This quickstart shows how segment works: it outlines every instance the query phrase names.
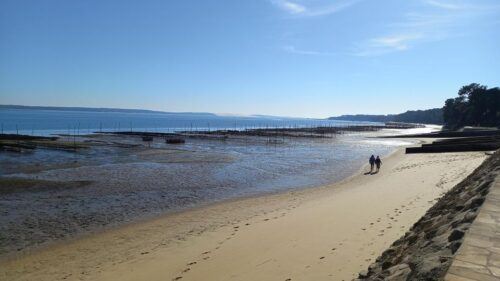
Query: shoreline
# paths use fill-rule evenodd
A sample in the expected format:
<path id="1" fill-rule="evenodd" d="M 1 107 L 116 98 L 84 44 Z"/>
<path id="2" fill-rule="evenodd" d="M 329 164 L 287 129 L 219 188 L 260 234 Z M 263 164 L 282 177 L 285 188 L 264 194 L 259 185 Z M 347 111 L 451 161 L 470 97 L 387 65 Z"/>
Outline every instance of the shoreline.
<path id="1" fill-rule="evenodd" d="M 30 255 L 24 255 L 1 261 L 7 268 L 3 274 L 9 276 L 20 268 L 25 268 L 24 272 L 15 276 L 21 280 L 52 280 L 65 277 L 70 280 L 77 279 L 76 274 L 85 280 L 94 280 L 112 272 L 124 264 L 132 262 L 142 262 L 146 257 L 150 260 L 152 255 L 164 254 L 166 250 L 173 250 L 185 247 L 184 243 L 203 240 L 202 245 L 217 244 L 212 236 L 234 236 L 235 230 L 244 228 L 243 222 L 259 225 L 263 222 L 272 222 L 287 218 L 283 213 L 301 213 L 305 206 L 310 205 L 315 202 L 323 202 L 325 197 L 335 199 L 335 196 L 347 195 L 352 198 L 352 193 L 363 194 L 362 190 L 356 186 L 369 184 L 372 177 L 363 175 L 365 164 L 357 173 L 336 183 L 312 188 L 235 199 L 214 203 L 173 214 L 169 214 L 139 222 L 132 223 L 108 230 L 101 231 L 84 237 L 75 238 L 70 241 L 63 241 L 35 251 Z M 381 174 L 391 166 L 400 164 L 406 157 L 402 152 L 403 148 L 399 148 L 385 159 Z M 67 256 L 73 267 L 62 267 L 52 263 L 49 257 L 54 255 Z M 45 261 L 43 267 L 49 267 L 56 266 L 48 276 L 43 275 L 44 270 L 39 268 L 29 268 L 29 264 L 40 264 L 41 259 Z M 82 252 L 95 251 L 91 257 L 96 260 L 84 262 L 82 257 L 73 256 L 69 253 L 77 253 Z M 182 255 L 195 255 L 190 251 L 180 251 L 177 258 L 170 261 L 178 267 Z M 85 274 L 67 273 L 68 269 L 74 268 L 75 264 L 80 268 L 85 268 Z M 393 239 L 378 245 L 380 251 L 399 236 L 393 235 Z M 177 270 L 170 269 L 170 274 L 182 272 L 182 269 Z M 430 206 L 427 202 L 424 208 L 420 210 L 421 214 Z M 114 280 L 109 275 L 101 280 Z M 152 260 L 169 259 L 162 256 Z M 476 162 L 484 157 L 479 157 L 476 152 Z M 354 270 L 351 276 L 355 276 L 359 270 Z M 412 223 L 406 222 L 406 228 L 410 227 Z M 373 179 L 381 179 L 377 175 L 373 175 Z M 260 234 L 270 231 L 264 230 Z M 189 277 L 186 272 L 185 278 Z"/>
<path id="2" fill-rule="evenodd" d="M 28 247 L 16 252 L 16 251 L 0 255 L 0 263 L 7 262 L 29 255 L 49 250 L 53 248 L 63 247 L 70 244 L 109 232 L 125 230 L 131 227 L 154 223 L 159 220 L 167 220 L 172 217 L 180 216 L 194 212 L 203 212 L 204 210 L 222 207 L 226 205 L 263 200 L 277 197 L 279 198 L 293 195 L 306 196 L 327 188 L 341 188 L 342 185 L 360 176 L 363 176 L 364 170 L 368 168 L 368 164 L 363 164 L 357 171 L 343 179 L 322 185 L 294 188 L 296 189 L 269 191 L 263 193 L 225 199 L 213 202 L 204 202 L 197 205 L 179 209 L 169 210 L 161 214 L 152 214 L 138 218 L 129 222 L 116 225 L 111 224 L 87 232 L 79 233 L 69 237 L 51 241 L 35 246 Z M 382 157 L 385 161 L 397 156 L 398 153 L 402 153 L 405 147 L 398 147 L 387 155 Z"/>
<path id="3" fill-rule="evenodd" d="M 231 202 L 267 196 L 276 196 L 283 193 L 288 194 L 296 192 L 305 192 L 334 184 L 339 184 L 346 181 L 360 173 L 367 165 L 361 165 L 361 166 L 350 174 L 346 176 L 333 173 L 337 179 L 332 181 L 324 180 L 326 183 L 313 183 L 303 186 L 294 187 L 271 190 L 264 190 L 227 198 L 222 198 L 198 202 L 181 207 L 174 207 L 170 209 L 159 212 L 145 212 L 134 217 L 133 216 L 122 220 L 114 221 L 110 219 L 107 224 L 94 226 L 90 228 L 81 228 L 76 231 L 67 231 L 66 233 L 54 233 L 50 238 L 43 240 L 25 240 L 25 242 L 18 244 L 12 243 L 10 248 L 6 247 L 0 257 L 0 261 L 24 255 L 24 253 L 30 253 L 49 248 L 52 246 L 73 241 L 115 229 L 148 221 L 198 209 Z M 24 235 L 23 232 L 28 231 L 37 230 L 38 224 L 19 229 L 15 229 L 14 235 Z M 387 155 L 381 154 L 383 158 L 387 158 L 401 150 L 403 147 L 395 147 Z M 65 220 L 66 219 L 59 218 L 58 224 L 63 225 L 72 223 Z M 73 179 L 77 181 L 67 182 L 69 188 L 78 183 L 78 179 Z M 48 182 L 54 187 L 58 184 L 66 184 L 66 182 L 61 182 Z M 60 197 L 58 193 L 44 195 L 46 196 Z M 9 241 L 11 235 L 5 236 L 4 241 Z M 94 217 L 93 221 L 98 221 L 101 219 Z M 78 201 L 69 203 L 78 204 Z M 19 199 L 14 196 L 14 201 Z M 66 213 L 66 217 L 72 213 Z M 68 195 L 62 194 L 63 198 Z M 61 200 L 64 205 L 68 204 Z M 37 177 L 32 180 L 39 180 Z M 24 194 L 28 195 L 30 191 Z M 9 179 L 8 175 L 5 179 Z M 46 209 L 41 212 L 46 212 Z M 37 216 L 37 214 L 32 215 Z M 63 236 L 58 235 L 63 234 Z"/>

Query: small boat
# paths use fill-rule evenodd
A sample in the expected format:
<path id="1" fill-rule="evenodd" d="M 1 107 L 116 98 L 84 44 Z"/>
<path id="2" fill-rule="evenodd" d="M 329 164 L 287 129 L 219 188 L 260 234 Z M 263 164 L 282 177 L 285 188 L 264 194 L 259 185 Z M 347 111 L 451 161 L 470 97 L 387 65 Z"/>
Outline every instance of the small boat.
<path id="1" fill-rule="evenodd" d="M 181 138 L 169 138 L 165 139 L 165 141 L 167 144 L 183 144 L 185 143 L 185 139 Z"/>

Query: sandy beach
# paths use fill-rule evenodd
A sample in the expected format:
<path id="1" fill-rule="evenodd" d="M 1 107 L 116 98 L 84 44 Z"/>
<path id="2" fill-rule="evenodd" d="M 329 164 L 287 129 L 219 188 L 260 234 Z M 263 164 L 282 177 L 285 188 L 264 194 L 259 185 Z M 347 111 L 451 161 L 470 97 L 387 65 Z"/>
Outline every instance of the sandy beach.
<path id="1" fill-rule="evenodd" d="M 385 159 L 380 174 L 366 175 L 366 167 L 357 174 L 339 183 L 296 191 L 258 197 L 235 200 L 206 206 L 74 239 L 31 252 L 27 251 L 2 261 L 0 265 L 0 280 L 349 280 L 356 277 L 358 272 L 366 267 L 395 240 L 405 233 L 434 203 L 439 197 L 474 170 L 487 157 L 482 152 L 405 155 L 402 148 L 389 157 Z"/>

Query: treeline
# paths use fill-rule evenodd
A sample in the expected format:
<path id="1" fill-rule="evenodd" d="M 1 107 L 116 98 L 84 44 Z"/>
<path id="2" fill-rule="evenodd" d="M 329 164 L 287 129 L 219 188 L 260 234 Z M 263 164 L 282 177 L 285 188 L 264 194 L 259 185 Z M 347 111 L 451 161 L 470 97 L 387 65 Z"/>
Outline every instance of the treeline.
<path id="1" fill-rule="evenodd" d="M 344 115 L 336 117 L 330 117 L 331 120 L 361 121 L 382 122 L 396 122 L 415 123 L 444 125 L 444 128 L 454 130 L 467 126 L 484 127 L 495 127 L 500 128 L 500 88 L 496 87 L 492 88 L 482 85 L 476 83 L 472 83 L 461 88 L 458 92 L 458 97 L 447 99 L 443 108 L 438 108 L 426 110 L 408 111 L 404 113 L 391 115 Z"/>
<path id="2" fill-rule="evenodd" d="M 472 83 L 461 88 L 458 92 L 458 97 L 446 100 L 443 110 L 444 126 L 448 129 L 457 129 L 466 126 L 493 127 L 500 127 L 500 88 L 497 87 L 488 89 L 487 86 L 481 85 L 476 83 Z"/>
<path id="3" fill-rule="evenodd" d="M 336 117 L 331 117 L 328 119 L 333 120 L 360 121 L 381 122 L 398 122 L 413 123 L 430 124 L 434 124 L 443 125 L 443 112 L 441 108 L 436 108 L 434 109 L 425 110 L 407 111 L 401 114 L 379 115 L 365 115 L 361 114 L 355 115 L 343 115 Z"/>

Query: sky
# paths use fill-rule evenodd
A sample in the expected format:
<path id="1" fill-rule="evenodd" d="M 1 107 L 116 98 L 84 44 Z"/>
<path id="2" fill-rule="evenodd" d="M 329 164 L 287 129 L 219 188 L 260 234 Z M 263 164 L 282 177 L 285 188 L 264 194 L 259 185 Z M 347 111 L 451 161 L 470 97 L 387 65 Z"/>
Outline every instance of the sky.
<path id="1" fill-rule="evenodd" d="M 182 112 L 206 112 L 247 115 L 254 114 L 319 118 L 344 114 L 386 114 L 418 109 L 441 107 L 446 99 L 455 96 L 461 86 L 474 82 L 493 87 L 500 86 L 500 1 L 496 0 L 188 0 L 171 1 L 155 0 L 133 1 L 129 0 L 0 0 L 0 104 L 132 108 Z"/>

